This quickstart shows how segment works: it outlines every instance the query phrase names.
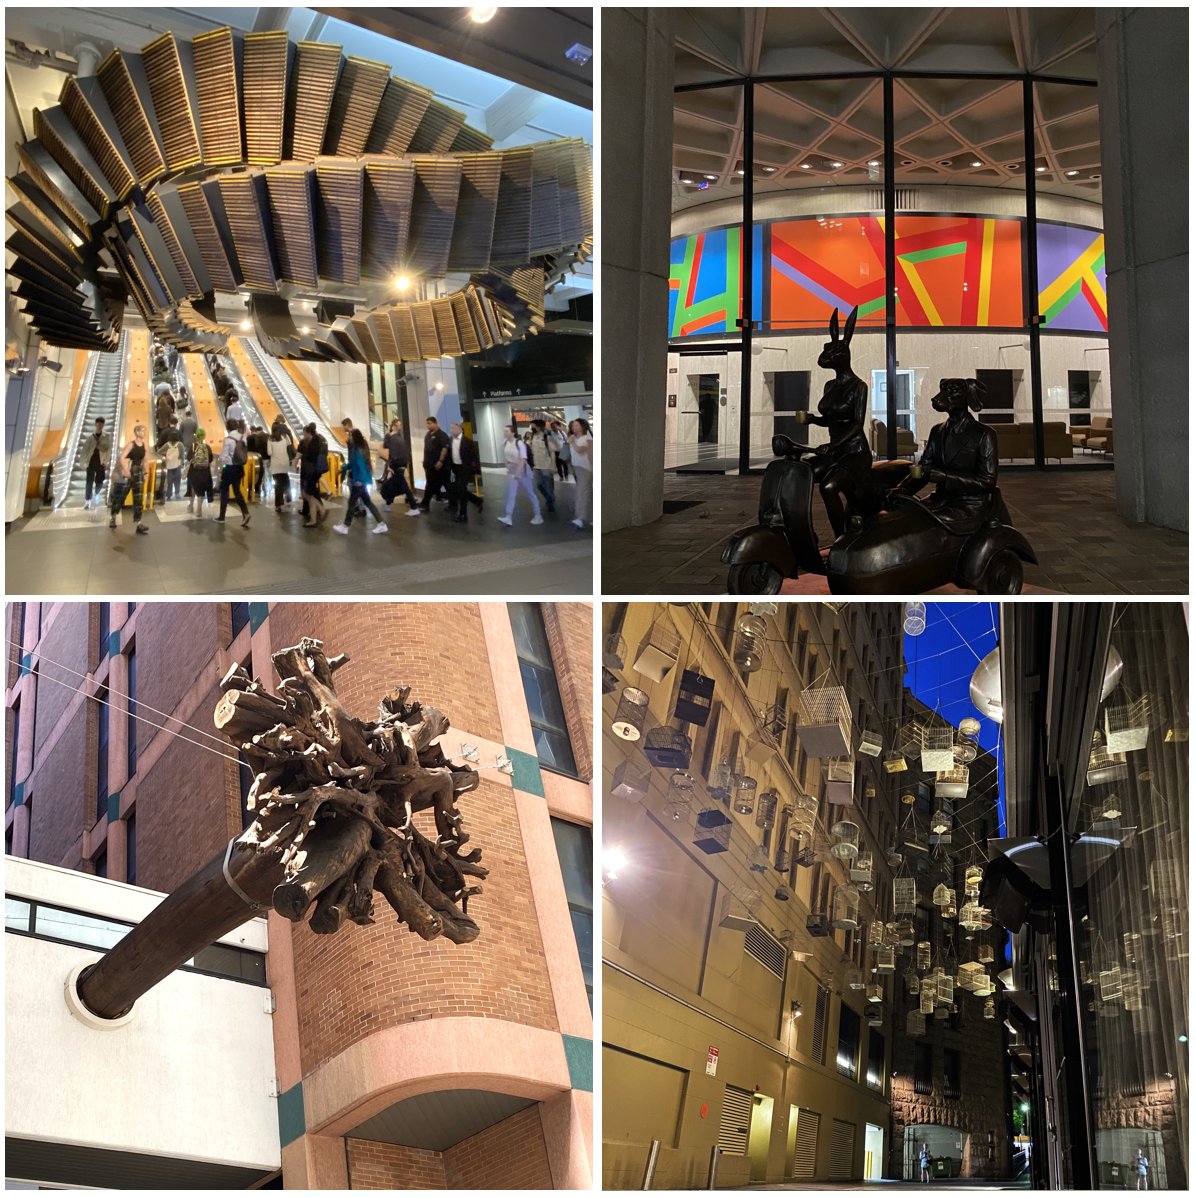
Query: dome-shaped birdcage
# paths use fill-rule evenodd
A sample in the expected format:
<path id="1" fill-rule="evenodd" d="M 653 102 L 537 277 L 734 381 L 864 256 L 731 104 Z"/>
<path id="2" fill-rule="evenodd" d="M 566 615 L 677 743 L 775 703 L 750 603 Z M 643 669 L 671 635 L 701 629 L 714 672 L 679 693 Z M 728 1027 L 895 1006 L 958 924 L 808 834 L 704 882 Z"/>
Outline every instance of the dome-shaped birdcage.
<path id="1" fill-rule="evenodd" d="M 764 662 L 765 643 L 767 627 L 762 616 L 751 613 L 746 613 L 738 618 L 736 625 L 736 634 L 732 656 L 736 666 L 743 672 L 750 673 L 759 670 Z"/>
<path id="2" fill-rule="evenodd" d="M 693 807 L 697 786 L 696 779 L 686 771 L 676 771 L 671 775 L 665 805 L 665 817 L 673 822 L 686 822 Z"/>
<path id="3" fill-rule="evenodd" d="M 799 793 L 793 800 L 789 826 L 790 834 L 806 837 L 813 836 L 817 815 L 817 802 L 812 797 Z"/>
<path id="4" fill-rule="evenodd" d="M 966 898 L 978 898 L 983 877 L 983 865 L 973 864 L 966 867 L 964 873 L 964 892 Z"/>
<path id="5" fill-rule="evenodd" d="M 932 894 L 932 901 L 934 905 L 941 907 L 948 905 L 954 902 L 954 892 L 944 883 L 940 883 L 934 887 Z"/>
<path id="6" fill-rule="evenodd" d="M 646 692 L 637 688 L 625 687 L 620 697 L 612 724 L 612 731 L 622 739 L 630 741 L 640 741 L 647 715 L 649 698 Z"/>
<path id="7" fill-rule="evenodd" d="M 831 926 L 840 930 L 855 930 L 859 925 L 859 914 L 860 894 L 857 888 L 851 885 L 841 884 L 835 888 L 832 904 Z"/>
<path id="8" fill-rule="evenodd" d="M 730 804 L 732 793 L 738 778 L 743 773 L 743 763 L 741 758 L 728 754 L 721 757 L 710 771 L 708 791 L 712 797 L 728 805 Z"/>
<path id="9" fill-rule="evenodd" d="M 851 860 L 857 856 L 859 849 L 859 839 L 860 831 L 858 825 L 851 821 L 841 820 L 832 825 L 831 830 L 832 841 L 830 848 L 831 855 L 842 860 Z"/>
<path id="10" fill-rule="evenodd" d="M 766 830 L 772 829 L 775 824 L 778 801 L 778 797 L 776 791 L 765 791 L 760 793 L 757 804 L 755 822 L 757 827 Z"/>
<path id="11" fill-rule="evenodd" d="M 738 777 L 732 792 L 732 807 L 735 812 L 746 815 L 752 814 L 755 808 L 756 793 L 758 782 L 756 778 L 745 774 Z"/>

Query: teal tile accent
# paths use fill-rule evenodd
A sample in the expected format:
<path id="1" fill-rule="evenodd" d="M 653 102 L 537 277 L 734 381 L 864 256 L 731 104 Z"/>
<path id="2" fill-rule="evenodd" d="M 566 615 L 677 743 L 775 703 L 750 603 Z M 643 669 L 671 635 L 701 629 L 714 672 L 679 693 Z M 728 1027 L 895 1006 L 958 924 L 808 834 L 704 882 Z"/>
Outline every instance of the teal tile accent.
<path id="1" fill-rule="evenodd" d="M 513 765 L 512 785 L 517 789 L 543 798 L 545 794 L 539 761 L 534 755 L 506 746 L 505 750 Z"/>
<path id="2" fill-rule="evenodd" d="M 279 1129 L 281 1146 L 285 1146 L 302 1136 L 305 1132 L 305 1118 L 303 1098 L 302 1081 L 277 1098 Z"/>
<path id="3" fill-rule="evenodd" d="M 109 656 L 117 656 L 120 652 L 120 631 L 110 632 L 109 641 Z"/>
<path id="4" fill-rule="evenodd" d="M 110 824 L 116 822 L 119 818 L 120 796 L 119 792 L 108 796 L 108 819 Z"/>
<path id="5" fill-rule="evenodd" d="M 14 806 L 20 806 L 24 804 L 24 792 L 25 784 L 22 782 L 16 784 L 13 789 L 13 802 Z"/>
<path id="6" fill-rule="evenodd" d="M 269 613 L 269 607 L 268 603 L 260 602 L 251 602 L 249 605 L 249 621 L 252 632 L 256 632 L 265 621 Z"/>
<path id="7" fill-rule="evenodd" d="M 32 656 L 29 652 L 21 655 L 19 663 L 19 670 L 18 677 L 22 677 L 26 674 L 31 673 L 31 660 Z"/>
<path id="8" fill-rule="evenodd" d="M 593 1040 L 562 1034 L 572 1089 L 593 1092 Z"/>

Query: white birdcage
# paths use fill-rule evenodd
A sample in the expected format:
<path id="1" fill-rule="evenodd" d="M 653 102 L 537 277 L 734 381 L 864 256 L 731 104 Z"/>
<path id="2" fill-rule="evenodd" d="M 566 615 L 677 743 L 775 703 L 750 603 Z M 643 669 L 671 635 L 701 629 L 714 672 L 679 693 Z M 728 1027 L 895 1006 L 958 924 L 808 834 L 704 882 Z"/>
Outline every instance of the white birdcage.
<path id="1" fill-rule="evenodd" d="M 670 778 L 664 813 L 667 818 L 674 822 L 688 822 L 688 817 L 691 811 L 696 792 L 696 781 L 692 775 L 684 771 L 675 771 Z"/>
<path id="2" fill-rule="evenodd" d="M 1121 966 L 1115 963 L 1109 969 L 1100 971 L 1098 975 L 1098 985 L 1101 999 L 1106 1002 L 1119 1001 L 1123 995 L 1123 980 Z"/>
<path id="3" fill-rule="evenodd" d="M 965 897 L 972 898 L 978 898 L 983 877 L 983 866 L 976 864 L 966 866 L 964 873 L 964 889 Z"/>
<path id="4" fill-rule="evenodd" d="M 846 972 L 845 979 L 847 987 L 852 990 L 863 990 L 865 983 L 862 969 L 855 967 L 849 967 Z"/>
<path id="5" fill-rule="evenodd" d="M 1122 999 L 1125 1010 L 1129 1012 L 1136 1012 L 1143 1010 L 1143 985 L 1141 974 L 1136 969 L 1124 969 L 1123 974 L 1123 984 Z"/>
<path id="6" fill-rule="evenodd" d="M 996 1004 L 994 998 L 987 998 L 984 1004 L 983 1011 L 983 1018 L 987 1020 L 995 1020 L 996 1016 Z"/>
<path id="7" fill-rule="evenodd" d="M 954 980 L 951 974 L 944 971 L 939 974 L 936 980 L 936 1002 L 950 1004 L 954 997 Z"/>
<path id="8" fill-rule="evenodd" d="M 867 893 L 873 889 L 873 854 L 869 852 L 861 852 L 850 865 L 849 872 L 849 877 L 852 882 L 858 885 L 861 891 Z"/>
<path id="9" fill-rule="evenodd" d="M 1104 717 L 1107 749 L 1111 752 L 1122 753 L 1144 749 L 1148 740 L 1150 721 L 1150 702 L 1147 694 L 1137 700 L 1124 704 L 1106 706 Z"/>
<path id="10" fill-rule="evenodd" d="M 894 774 L 906 771 L 908 768 L 908 762 L 904 755 L 899 751 L 895 751 L 885 755 L 883 767 L 887 773 Z"/>
<path id="11" fill-rule="evenodd" d="M 896 959 L 896 946 L 887 944 L 879 947 L 877 951 L 876 968 L 878 973 L 891 973 L 895 971 Z"/>
<path id="12" fill-rule="evenodd" d="M 742 759 L 730 754 L 724 754 L 710 770 L 708 790 L 711 796 L 724 803 L 729 804 L 737 780 L 743 771 Z"/>
<path id="13" fill-rule="evenodd" d="M 936 1003 L 936 986 L 933 979 L 924 979 L 919 999 L 919 1010 L 924 1016 L 933 1014 Z"/>
<path id="14" fill-rule="evenodd" d="M 911 877 L 898 877 L 893 880 L 893 913 L 898 914 L 912 914 L 916 911 L 917 903 L 917 884 L 915 879 Z"/>
<path id="15" fill-rule="evenodd" d="M 1100 736 L 1099 731 L 1094 734 L 1094 742 L 1091 752 L 1086 777 L 1089 786 L 1096 786 L 1125 780 L 1129 774 L 1125 753 L 1111 752 L 1102 744 L 1097 741 Z"/>
<path id="16" fill-rule="evenodd" d="M 650 770 L 631 760 L 625 760 L 615 767 L 610 794 L 632 803 L 641 802 L 648 792 L 652 774 Z"/>
<path id="17" fill-rule="evenodd" d="M 924 729 L 922 736 L 921 761 L 923 771 L 937 773 L 945 772 L 951 770 L 954 764 L 954 742 L 953 729 L 948 725 L 933 724 Z"/>
<path id="18" fill-rule="evenodd" d="M 968 902 L 959 910 L 959 926 L 966 931 L 983 931 L 992 926 L 992 918 L 990 910 L 973 902 Z"/>
<path id="19" fill-rule="evenodd" d="M 930 821 L 930 830 L 933 835 L 941 835 L 950 831 L 952 818 L 945 808 L 939 807 L 932 813 Z"/>
<path id="20" fill-rule="evenodd" d="M 720 912 L 719 926 L 725 929 L 746 932 L 759 924 L 754 914 L 762 902 L 762 895 L 753 887 L 742 884 L 733 887 L 723 897 Z"/>
<path id="21" fill-rule="evenodd" d="M 958 799 L 966 798 L 968 790 L 970 771 L 966 765 L 958 765 L 946 771 L 936 774 L 935 785 L 935 798 Z"/>
<path id="22" fill-rule="evenodd" d="M 859 826 L 851 821 L 843 820 L 835 823 L 831 828 L 832 842 L 829 849 L 833 857 L 844 860 L 851 860 L 857 856 L 859 849 Z"/>
<path id="23" fill-rule="evenodd" d="M 812 836 L 815 826 L 817 814 L 817 802 L 812 797 L 799 793 L 794 799 L 789 827 L 790 835 L 808 837 Z"/>
<path id="24" fill-rule="evenodd" d="M 875 952 L 886 944 L 886 931 L 884 923 L 878 920 L 875 920 L 869 924 L 867 936 L 867 947 Z"/>
<path id="25" fill-rule="evenodd" d="M 910 972 L 906 975 L 907 992 L 911 997 L 919 997 L 921 988 L 921 979 L 916 973 Z"/>
<path id="26" fill-rule="evenodd" d="M 924 1035 L 926 1031 L 926 1018 L 924 1013 L 919 1009 L 914 1009 L 907 1012 L 906 1021 L 906 1032 L 908 1035 L 919 1036 Z"/>
<path id="27" fill-rule="evenodd" d="M 852 805 L 854 797 L 854 761 L 848 760 L 832 760 L 827 764 L 826 796 L 828 804 L 844 806 Z"/>
<path id="28" fill-rule="evenodd" d="M 883 746 L 880 733 L 870 729 L 862 729 L 859 737 L 858 752 L 867 756 L 878 757 Z"/>
<path id="29" fill-rule="evenodd" d="M 954 893 L 945 883 L 939 883 L 934 889 L 932 896 L 932 901 L 934 905 L 941 907 L 954 903 Z"/>
<path id="30" fill-rule="evenodd" d="M 852 721 L 851 710 L 843 687 L 808 687 L 799 697 L 796 733 L 805 752 L 811 757 L 845 757 L 851 752 L 852 736 Z"/>
<path id="31" fill-rule="evenodd" d="M 977 978 L 972 992 L 979 997 L 984 997 L 994 992 L 995 987 L 991 978 L 985 970 Z"/>
<path id="32" fill-rule="evenodd" d="M 931 957 L 931 946 L 929 941 L 919 941 L 916 947 L 916 968 L 921 971 L 925 971 L 929 969 Z"/>
<path id="33" fill-rule="evenodd" d="M 656 620 L 640 646 L 633 669 L 656 682 L 661 682 L 678 660 L 682 638 L 669 617 L 663 616 Z"/>
<path id="34" fill-rule="evenodd" d="M 882 1003 L 884 999 L 884 993 L 883 984 L 879 982 L 874 982 L 866 984 L 866 1001 L 870 1003 Z"/>
<path id="35" fill-rule="evenodd" d="M 981 964 L 988 965 L 994 962 L 995 955 L 993 945 L 985 941 L 978 946 L 977 955 L 977 959 Z"/>
<path id="36" fill-rule="evenodd" d="M 919 636 L 926 628 L 926 603 L 919 601 L 909 601 L 904 604 L 903 632 L 912 637 Z"/>
<path id="37" fill-rule="evenodd" d="M 981 979 L 985 977 L 984 967 L 978 962 L 972 961 L 961 964 L 957 972 L 956 984 L 962 989 L 974 992 L 981 983 Z"/>
<path id="38" fill-rule="evenodd" d="M 763 664 L 766 633 L 767 629 L 764 619 L 759 615 L 752 613 L 745 613 L 736 622 L 736 635 L 733 652 L 733 659 L 737 667 L 746 674 L 759 670 Z"/>
<path id="39" fill-rule="evenodd" d="M 915 943 L 916 931 L 913 923 L 908 917 L 897 920 L 890 925 L 890 935 L 892 942 L 901 947 L 910 947 Z"/>
<path id="40" fill-rule="evenodd" d="M 832 904 L 831 927 L 842 930 L 855 930 L 859 925 L 859 909 L 860 897 L 858 889 L 854 886 L 841 884 L 835 888 Z"/>

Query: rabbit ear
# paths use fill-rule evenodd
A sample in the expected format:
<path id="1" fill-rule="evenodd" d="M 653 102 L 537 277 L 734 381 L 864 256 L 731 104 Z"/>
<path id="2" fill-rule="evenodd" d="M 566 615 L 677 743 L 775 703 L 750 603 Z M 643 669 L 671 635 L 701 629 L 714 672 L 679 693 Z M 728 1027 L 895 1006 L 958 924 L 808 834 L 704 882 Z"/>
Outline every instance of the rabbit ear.
<path id="1" fill-rule="evenodd" d="M 833 309 L 830 324 L 830 336 L 833 343 L 839 341 L 839 313 L 837 307 Z"/>
<path id="2" fill-rule="evenodd" d="M 844 338 L 845 344 L 849 344 L 852 338 L 858 314 L 858 306 L 855 306 L 847 318 L 844 333 Z"/>

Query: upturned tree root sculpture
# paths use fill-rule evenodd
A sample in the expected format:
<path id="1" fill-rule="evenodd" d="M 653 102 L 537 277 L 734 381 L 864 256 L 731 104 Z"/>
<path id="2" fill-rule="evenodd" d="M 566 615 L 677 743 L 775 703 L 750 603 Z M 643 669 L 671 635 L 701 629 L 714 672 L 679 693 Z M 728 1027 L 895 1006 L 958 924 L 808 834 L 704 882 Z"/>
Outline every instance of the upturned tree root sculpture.
<path id="1" fill-rule="evenodd" d="M 278 855 L 284 873 L 270 900 L 276 912 L 296 922 L 304 919 L 314 902 L 309 926 L 320 935 L 337 931 L 346 917 L 359 925 L 373 923 L 373 890 L 380 891 L 403 923 L 426 940 L 442 935 L 458 944 L 476 939 L 479 929 L 467 912 L 469 898 L 482 890 L 470 880 L 486 877 L 480 850 L 462 851 L 469 838 L 456 805 L 459 796 L 478 787 L 477 771 L 448 762 L 436 741 L 450 726 L 442 711 L 410 701 L 410 687 L 399 688 L 382 698 L 376 722 L 362 721 L 349 714 L 335 691 L 333 674 L 349 660 L 343 655 L 328 659 L 320 642 L 306 637 L 299 645 L 275 653 L 272 659 L 281 680 L 277 698 L 235 665 L 220 683 L 224 693 L 215 711 L 215 726 L 239 749 L 255 775 L 247 801 L 256 818 L 238 843 L 255 854 Z M 432 811 L 435 837 L 416 827 L 417 814 Z"/>
<path id="2" fill-rule="evenodd" d="M 382 698 L 375 721 L 352 717 L 336 693 L 332 675 L 349 661 L 344 654 L 329 660 L 320 641 L 308 638 L 272 656 L 280 681 L 276 697 L 237 664 L 225 675 L 214 717 L 216 727 L 239 750 L 255 776 L 247 800 L 255 821 L 217 856 L 188 879 L 77 980 L 77 996 L 93 1015 L 115 1020 L 129 1012 L 138 998 L 180 965 L 267 905 L 294 923 L 306 919 L 317 934 L 333 934 L 347 919 L 362 926 L 373 923 L 373 891 L 380 891 L 403 924 L 427 941 L 442 936 L 457 944 L 474 941 L 480 932 L 467 907 L 488 871 L 479 864 L 480 849 L 464 850 L 468 837 L 456 802 L 478 786 L 478 772 L 449 762 L 436 742 L 450 727 L 444 712 L 411 700 L 409 687 L 397 688 Z"/>

